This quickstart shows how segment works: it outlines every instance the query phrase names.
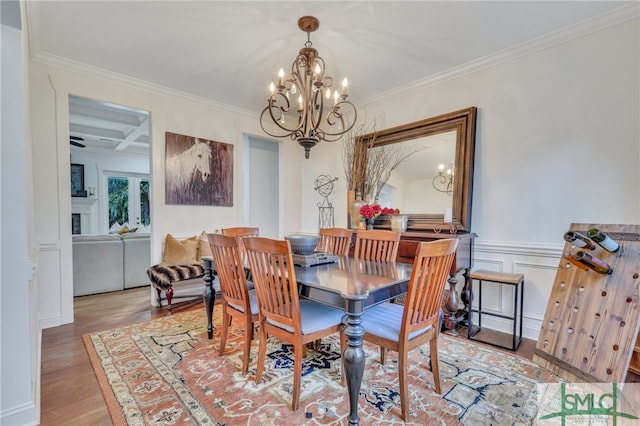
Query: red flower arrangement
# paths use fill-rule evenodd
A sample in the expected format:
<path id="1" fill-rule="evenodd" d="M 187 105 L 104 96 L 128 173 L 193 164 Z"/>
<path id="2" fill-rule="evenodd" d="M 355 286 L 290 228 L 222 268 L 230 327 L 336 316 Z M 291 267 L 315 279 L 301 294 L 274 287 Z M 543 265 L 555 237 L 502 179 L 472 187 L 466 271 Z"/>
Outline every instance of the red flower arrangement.
<path id="1" fill-rule="evenodd" d="M 401 211 L 397 208 L 395 208 L 385 207 L 384 209 L 383 207 L 381 214 L 386 215 L 399 214 L 400 212 Z"/>
<path id="2" fill-rule="evenodd" d="M 387 207 L 381 208 L 380 204 L 374 204 L 370 205 L 366 204 L 360 208 L 360 214 L 366 219 L 374 219 L 381 215 L 385 215 L 396 214 L 400 213 L 401 210 Z"/>

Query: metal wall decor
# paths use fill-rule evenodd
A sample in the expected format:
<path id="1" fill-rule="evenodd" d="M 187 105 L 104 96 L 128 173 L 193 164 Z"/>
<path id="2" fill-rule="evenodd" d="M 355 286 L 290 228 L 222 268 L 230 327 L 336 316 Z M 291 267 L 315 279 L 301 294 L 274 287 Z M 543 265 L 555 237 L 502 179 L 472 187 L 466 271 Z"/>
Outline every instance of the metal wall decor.
<path id="1" fill-rule="evenodd" d="M 319 228 L 330 228 L 334 227 L 334 208 L 328 198 L 334 188 L 334 182 L 338 180 L 338 177 L 332 178 L 328 175 L 319 175 L 315 181 L 314 188 L 323 198 L 322 202 L 317 204 L 319 209 Z"/>

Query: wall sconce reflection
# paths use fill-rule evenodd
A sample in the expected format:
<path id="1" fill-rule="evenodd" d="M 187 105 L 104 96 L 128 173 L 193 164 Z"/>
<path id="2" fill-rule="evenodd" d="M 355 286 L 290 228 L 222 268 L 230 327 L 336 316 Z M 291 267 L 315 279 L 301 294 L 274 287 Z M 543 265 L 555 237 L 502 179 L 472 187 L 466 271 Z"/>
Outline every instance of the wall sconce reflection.
<path id="1" fill-rule="evenodd" d="M 433 178 L 432 183 L 434 189 L 440 192 L 445 193 L 450 196 L 452 196 L 453 190 L 453 184 L 454 174 L 453 163 L 450 164 L 445 173 L 445 165 L 441 163 L 438 167 L 439 170 L 437 175 Z"/>

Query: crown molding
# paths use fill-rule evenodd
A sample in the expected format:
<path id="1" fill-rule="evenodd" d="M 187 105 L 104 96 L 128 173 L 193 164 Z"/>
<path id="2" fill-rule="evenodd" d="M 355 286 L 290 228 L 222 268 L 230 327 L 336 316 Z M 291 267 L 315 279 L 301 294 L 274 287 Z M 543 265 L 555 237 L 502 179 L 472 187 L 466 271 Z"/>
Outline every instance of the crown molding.
<path id="1" fill-rule="evenodd" d="M 362 100 L 358 104 L 363 105 L 401 96 L 414 92 L 419 89 L 440 84 L 506 62 L 543 50 L 630 20 L 640 17 L 640 3 L 634 2 L 580 23 L 557 30 L 507 49 L 479 58 L 457 67 L 434 74 L 421 79 Z"/>
<path id="2" fill-rule="evenodd" d="M 257 113 L 248 110 L 225 104 L 213 100 L 163 86 L 122 74 L 113 72 L 59 56 L 45 53 L 32 54 L 32 61 L 63 69 L 90 77 L 102 79 L 118 83 L 151 93 L 179 99 L 212 107 L 232 112 L 252 118 L 257 118 Z"/>

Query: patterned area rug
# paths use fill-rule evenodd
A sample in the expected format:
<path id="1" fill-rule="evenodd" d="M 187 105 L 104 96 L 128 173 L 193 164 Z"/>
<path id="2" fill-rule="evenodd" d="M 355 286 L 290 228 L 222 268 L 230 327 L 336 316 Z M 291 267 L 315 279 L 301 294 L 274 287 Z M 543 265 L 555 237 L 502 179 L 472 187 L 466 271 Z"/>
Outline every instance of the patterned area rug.
<path id="1" fill-rule="evenodd" d="M 85 335 L 85 344 L 115 424 L 140 425 L 347 425 L 349 408 L 347 392 L 340 384 L 339 338 L 337 334 L 323 340 L 319 352 L 309 349 L 304 363 L 300 408 L 295 412 L 290 411 L 293 354 L 290 347 L 274 339 L 268 342 L 268 357 L 262 384 L 254 383 L 257 340 L 252 344 L 252 362 L 247 376 L 241 375 L 242 331 L 231 326 L 225 357 L 218 356 L 219 334 L 209 341 L 206 335 L 206 315 L 202 308 L 122 328 Z M 443 396 L 435 393 L 429 366 L 428 345 L 410 352 L 409 373 L 410 412 L 407 424 L 401 421 L 396 354 L 390 351 L 385 365 L 380 365 L 378 347 L 365 344 L 367 360 L 359 402 L 361 424 L 468 425 L 529 425 L 535 417 L 544 384 L 559 381 L 552 373 L 525 359 L 486 348 L 465 340 L 441 335 L 439 349 Z M 221 310 L 216 304 L 214 324 L 220 324 Z"/>

